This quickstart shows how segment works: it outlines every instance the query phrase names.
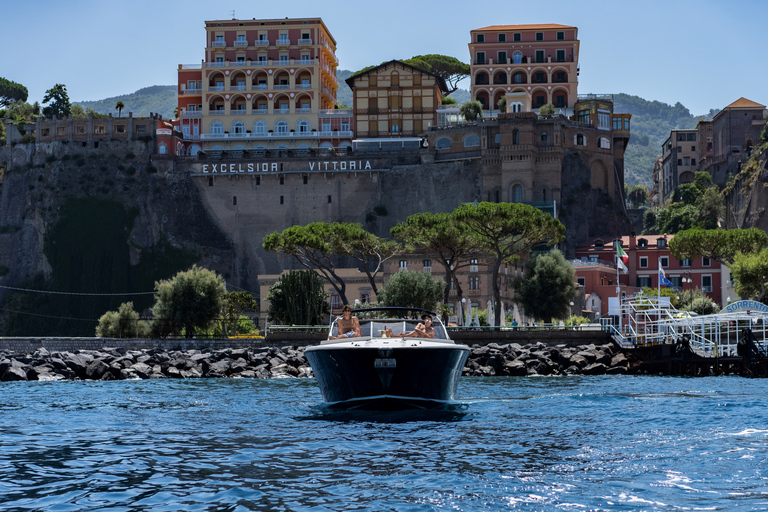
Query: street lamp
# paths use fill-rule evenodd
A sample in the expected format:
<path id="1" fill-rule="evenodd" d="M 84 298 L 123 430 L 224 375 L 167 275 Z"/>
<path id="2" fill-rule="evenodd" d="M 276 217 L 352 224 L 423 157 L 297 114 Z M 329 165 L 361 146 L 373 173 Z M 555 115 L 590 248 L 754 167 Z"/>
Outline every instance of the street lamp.
<path id="1" fill-rule="evenodd" d="M 574 302 L 572 301 L 569 302 L 570 306 L 569 325 L 573 326 L 572 325 L 572 321 L 573 311 Z"/>
<path id="2" fill-rule="evenodd" d="M 692 272 L 690 271 L 684 271 L 682 280 L 683 286 L 682 284 L 683 291 L 685 287 L 686 282 L 690 284 L 690 289 L 693 289 L 693 284 L 692 286 L 693 281 L 692 276 Z"/>

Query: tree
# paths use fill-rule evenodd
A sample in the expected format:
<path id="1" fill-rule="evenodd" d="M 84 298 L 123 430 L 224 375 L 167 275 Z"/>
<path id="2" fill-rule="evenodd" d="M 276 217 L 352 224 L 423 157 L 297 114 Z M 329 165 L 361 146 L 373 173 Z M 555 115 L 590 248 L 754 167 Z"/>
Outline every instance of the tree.
<path id="1" fill-rule="evenodd" d="M 110 337 L 115 338 L 138 337 L 145 337 L 148 333 L 148 329 L 147 322 L 140 320 L 139 315 L 134 309 L 133 302 L 128 302 L 120 305 L 117 311 L 109 311 L 100 317 L 96 329 L 95 333 L 97 337 Z"/>
<path id="2" fill-rule="evenodd" d="M 331 224 L 318 222 L 309 224 L 305 226 L 293 226 L 279 233 L 275 232 L 264 238 L 263 246 L 265 250 L 291 255 L 303 266 L 310 270 L 317 270 L 335 289 L 344 304 L 349 304 L 346 295 L 346 284 L 342 278 L 336 274 L 333 260 L 334 252 L 331 244 L 332 233 Z"/>
<path id="3" fill-rule="evenodd" d="M 443 96 L 442 99 L 442 105 L 454 105 L 457 103 L 455 99 L 447 96 Z"/>
<path id="4" fill-rule="evenodd" d="M 694 258 L 703 256 L 728 265 L 733 262 L 737 253 L 752 254 L 757 252 L 768 243 L 768 235 L 758 228 L 725 230 L 720 228 L 707 230 L 695 228 L 677 233 L 669 244 L 671 254 L 678 259 Z"/>
<path id="5" fill-rule="evenodd" d="M 322 316 L 329 312 L 329 306 L 327 300 L 328 296 L 324 289 L 322 280 L 316 272 L 309 270 L 290 271 L 279 279 L 270 289 L 267 299 L 269 303 L 268 316 L 274 321 L 289 325 L 317 325 L 322 323 Z"/>
<path id="6" fill-rule="evenodd" d="M 716 313 L 719 309 L 715 303 L 699 288 L 693 288 L 695 289 L 682 290 L 678 295 L 678 303 L 676 307 L 680 310 L 695 312 L 700 315 L 704 315 Z"/>
<path id="7" fill-rule="evenodd" d="M 378 288 L 375 278 L 382 269 L 383 263 L 395 255 L 402 253 L 401 247 L 397 243 L 379 238 L 375 235 L 364 230 L 360 224 L 334 223 L 330 225 L 331 231 L 331 249 L 336 255 L 348 256 L 360 264 L 360 268 L 366 275 L 374 293 L 378 296 Z"/>
<path id="8" fill-rule="evenodd" d="M 382 288 L 379 297 L 379 302 L 385 306 L 393 306 L 420 308 L 433 311 L 442 297 L 445 284 L 442 278 L 434 276 L 430 273 L 414 271 L 403 271 L 395 273 Z"/>
<path id="9" fill-rule="evenodd" d="M 416 56 L 402 62 L 418 68 L 432 73 L 444 79 L 449 89 L 445 95 L 453 93 L 458 89 L 458 82 L 470 75 L 470 66 L 467 64 L 453 57 L 437 54 L 429 54 Z"/>
<path id="10" fill-rule="evenodd" d="M 434 214 L 425 212 L 409 216 L 406 220 L 393 227 L 390 232 L 393 237 L 403 241 L 411 248 L 424 250 L 428 254 L 434 256 L 444 268 L 446 285 L 443 300 L 447 303 L 451 288 L 453 282 L 457 293 L 457 300 L 461 301 L 463 292 L 456 276 L 458 270 L 469 265 L 472 257 L 476 257 L 478 253 L 473 239 L 470 235 L 467 225 L 458 221 L 452 213 L 440 213 Z"/>
<path id="11" fill-rule="evenodd" d="M 556 111 L 554 105 L 550 102 L 540 107 L 539 111 L 539 115 L 554 115 Z"/>
<path id="12" fill-rule="evenodd" d="M 489 274 L 493 276 L 492 283 L 494 302 L 501 305 L 499 275 L 500 266 L 504 263 L 513 263 L 519 260 L 520 256 L 528 253 L 535 247 L 543 243 L 551 245 L 564 240 L 565 228 L 560 221 L 531 206 L 520 203 L 499 203 L 482 202 L 464 204 L 455 210 L 456 218 L 467 225 L 471 236 L 475 239 L 476 247 L 490 254 Z M 499 326 L 500 308 L 496 308 L 494 324 Z"/>
<path id="13" fill-rule="evenodd" d="M 223 306 L 226 289 L 223 279 L 216 272 L 194 265 L 190 270 L 177 273 L 172 279 L 155 282 L 156 302 L 152 310 L 155 318 L 155 331 L 164 334 L 179 334 L 183 328 L 187 338 L 192 337 L 195 328 L 207 329 L 210 325 L 220 314 Z"/>
<path id="14" fill-rule="evenodd" d="M 501 113 L 506 113 L 507 109 L 507 101 L 506 96 L 502 96 L 499 100 L 497 104 L 498 108 Z"/>
<path id="15" fill-rule="evenodd" d="M 476 100 L 463 103 L 459 108 L 460 113 L 464 118 L 467 121 L 471 122 L 476 121 L 480 117 L 482 117 L 482 112 L 483 108 L 482 103 Z"/>
<path id="16" fill-rule="evenodd" d="M 51 104 L 43 108 L 43 115 L 48 118 L 55 116 L 59 118 L 65 118 L 70 115 L 71 107 L 65 84 L 57 84 L 52 88 L 47 90 L 43 100 L 44 104 Z"/>
<path id="17" fill-rule="evenodd" d="M 627 198 L 633 208 L 637 208 L 641 206 L 646 205 L 649 195 L 650 195 L 648 189 L 643 185 L 635 185 L 629 189 L 627 193 Z"/>
<path id="18" fill-rule="evenodd" d="M 576 295 L 575 271 L 572 265 L 565 259 L 560 251 L 554 250 L 550 252 L 534 254 L 526 262 L 523 277 L 519 276 L 514 279 L 514 284 L 516 295 L 516 300 L 525 310 L 526 314 L 539 320 L 564 319 L 570 315 L 570 303 Z"/>
<path id="19" fill-rule="evenodd" d="M 120 117 L 122 111 L 125 107 L 124 103 L 122 101 L 118 101 L 116 104 L 115 108 L 118 112 L 118 117 Z"/>
<path id="20" fill-rule="evenodd" d="M 28 98 L 28 91 L 26 87 L 22 85 L 4 78 L 0 76 L 0 107 L 7 107 L 18 101 L 25 102 Z"/>
<path id="21" fill-rule="evenodd" d="M 244 291 L 228 292 L 224 297 L 223 305 L 220 317 L 220 321 L 221 331 L 224 336 L 228 336 L 230 332 L 237 333 L 241 314 L 245 311 L 258 311 L 258 305 L 250 292 Z"/>
<path id="22" fill-rule="evenodd" d="M 768 282 L 768 248 L 763 248 L 759 252 L 745 253 L 737 252 L 730 267 L 731 272 L 736 282 L 734 289 L 740 296 L 745 297 L 753 298 L 762 303 L 766 295 L 766 285 Z"/>

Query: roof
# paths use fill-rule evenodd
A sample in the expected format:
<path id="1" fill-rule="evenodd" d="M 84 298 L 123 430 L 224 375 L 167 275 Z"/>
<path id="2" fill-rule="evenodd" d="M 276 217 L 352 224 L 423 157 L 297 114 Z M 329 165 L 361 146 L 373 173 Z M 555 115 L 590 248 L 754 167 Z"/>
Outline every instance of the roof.
<path id="1" fill-rule="evenodd" d="M 521 25 L 494 25 L 472 30 L 472 32 L 479 31 L 492 31 L 525 30 L 569 29 L 575 29 L 578 27 L 555 24 L 523 24 Z"/>
<path id="2" fill-rule="evenodd" d="M 761 109 L 765 109 L 766 106 L 755 102 L 742 97 L 725 107 L 725 109 L 732 108 L 744 108 Z"/>
<path id="3" fill-rule="evenodd" d="M 406 68 L 409 68 L 435 77 L 438 86 L 444 94 L 448 92 L 448 88 L 445 79 L 436 74 L 397 60 L 391 60 L 361 72 L 355 73 L 344 81 L 352 88 L 354 84 L 355 79 L 361 76 L 378 70 L 392 64 L 397 64 Z"/>

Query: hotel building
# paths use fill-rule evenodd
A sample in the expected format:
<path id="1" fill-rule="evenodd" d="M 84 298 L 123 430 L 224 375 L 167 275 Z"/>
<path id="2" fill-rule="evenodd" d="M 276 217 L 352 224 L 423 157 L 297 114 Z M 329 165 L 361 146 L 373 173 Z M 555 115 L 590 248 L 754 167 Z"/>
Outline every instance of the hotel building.
<path id="1" fill-rule="evenodd" d="M 279 20 L 218 20 L 205 22 L 206 45 L 202 65 L 178 65 L 178 130 L 183 134 L 184 146 L 176 152 L 194 156 L 199 151 L 222 152 L 306 152 L 314 148 L 351 147 L 351 110 L 336 110 L 337 75 L 336 41 L 320 18 L 285 19 Z"/>
<path id="2" fill-rule="evenodd" d="M 577 100 L 578 64 L 579 48 L 578 31 L 577 27 L 553 24 L 534 25 L 495 25 L 470 31 L 471 40 L 469 44 L 471 77 L 471 98 L 483 104 L 484 110 L 497 111 L 499 99 L 507 95 L 507 113 L 532 111 L 550 102 L 564 114 L 570 115 Z"/>

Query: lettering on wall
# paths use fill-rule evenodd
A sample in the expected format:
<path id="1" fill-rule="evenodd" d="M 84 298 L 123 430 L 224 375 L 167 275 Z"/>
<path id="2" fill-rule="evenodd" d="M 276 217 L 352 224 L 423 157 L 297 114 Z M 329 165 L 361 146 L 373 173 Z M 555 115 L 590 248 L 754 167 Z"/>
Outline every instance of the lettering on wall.
<path id="1" fill-rule="evenodd" d="M 202 174 L 227 174 L 280 172 L 280 165 L 276 162 L 240 162 L 236 163 L 209 163 L 201 164 Z M 322 161 L 308 162 L 306 169 L 298 169 L 292 168 L 291 171 L 312 171 L 316 172 L 339 171 L 358 171 L 373 170 L 369 160 L 339 160 L 337 161 Z"/>

